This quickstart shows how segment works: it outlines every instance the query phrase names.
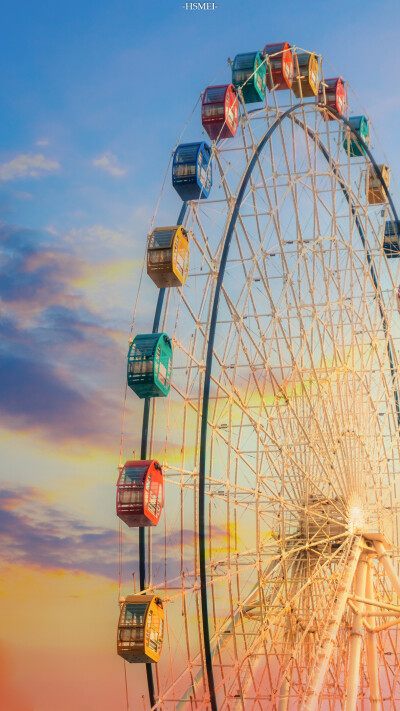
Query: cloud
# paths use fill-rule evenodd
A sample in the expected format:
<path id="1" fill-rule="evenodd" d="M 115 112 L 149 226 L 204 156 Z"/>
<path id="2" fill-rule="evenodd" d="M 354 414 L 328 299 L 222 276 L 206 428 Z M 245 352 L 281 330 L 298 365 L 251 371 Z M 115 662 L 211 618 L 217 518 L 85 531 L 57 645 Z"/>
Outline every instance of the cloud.
<path id="1" fill-rule="evenodd" d="M 126 174 L 127 170 L 119 165 L 118 160 L 115 155 L 110 152 L 106 152 L 106 153 L 92 161 L 93 165 L 107 172 L 111 175 L 115 177 L 121 177 Z"/>
<path id="2" fill-rule="evenodd" d="M 28 357 L 18 357 L 14 355 L 0 353 L 0 379 L 3 384 L 0 395 L 0 417 L 10 427 L 18 429 L 45 429 L 60 441 L 67 439 L 90 439 L 92 443 L 99 437 L 99 425 L 102 418 L 94 412 L 91 402 L 87 396 L 74 389 L 68 382 L 64 383 L 55 368 L 46 363 L 36 363 Z"/>
<path id="3" fill-rule="evenodd" d="M 79 260 L 56 245 L 51 235 L 30 230 L 2 227 L 0 231 L 1 268 L 0 291 L 0 377 L 2 384 L 0 392 L 0 423 L 4 428 L 38 433 L 42 438 L 60 443 L 73 441 L 90 446 L 115 447 L 118 439 L 120 423 L 120 413 L 125 365 L 125 348 L 121 348 L 114 322 L 109 323 L 102 312 L 94 310 L 74 285 L 83 271 Z"/>
<path id="4" fill-rule="evenodd" d="M 72 228 L 68 234 L 64 236 L 64 242 L 72 244 L 79 244 L 83 246 L 85 250 L 91 249 L 90 256 L 92 257 L 91 262 L 95 256 L 97 261 L 101 261 L 108 252 L 115 257 L 117 250 L 129 248 L 131 244 L 128 235 L 102 225 L 93 225 L 83 228 Z"/>
<path id="5" fill-rule="evenodd" d="M 71 570 L 100 575 L 116 581 L 118 574 L 118 563 L 117 559 L 118 541 L 117 531 L 90 525 L 60 507 L 50 506 L 43 491 L 32 487 L 8 488 L 4 487 L 0 492 L 0 533 L 3 543 L 0 561 L 4 564 L 35 566 L 50 570 Z"/>
<path id="6" fill-rule="evenodd" d="M 28 177 L 40 177 L 50 172 L 54 172 L 59 170 L 61 166 L 57 161 L 52 161 L 46 158 L 41 154 L 21 154 L 7 163 L 0 164 L 0 180 L 5 182 Z"/>
<path id="7" fill-rule="evenodd" d="M 4 226 L 0 226 L 1 268 L 2 273 L 0 283 L 0 298 L 6 303 L 30 300 L 31 307 L 35 303 L 42 303 L 43 297 L 46 303 L 52 300 L 57 292 L 61 292 L 68 278 L 77 278 L 80 273 L 80 265 L 78 261 L 53 244 L 46 243 L 46 235 L 38 231 Z"/>
<path id="8" fill-rule="evenodd" d="M 46 146 L 50 144 L 50 141 L 47 139 L 40 139 L 36 141 L 36 145 L 41 146 Z"/>

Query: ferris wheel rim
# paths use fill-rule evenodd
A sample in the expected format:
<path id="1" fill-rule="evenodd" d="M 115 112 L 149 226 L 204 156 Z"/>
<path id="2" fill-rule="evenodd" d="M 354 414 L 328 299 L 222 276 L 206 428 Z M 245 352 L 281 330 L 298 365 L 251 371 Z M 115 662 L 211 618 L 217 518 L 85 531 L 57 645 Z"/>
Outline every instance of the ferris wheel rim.
<path id="1" fill-rule="evenodd" d="M 150 412 L 150 398 L 145 398 L 142 422 L 141 449 L 141 460 L 147 460 L 148 436 L 148 432 Z M 139 527 L 139 573 L 140 589 L 142 590 L 146 587 L 145 578 L 146 559 L 145 536 L 145 527 Z M 159 324 L 166 290 L 167 289 L 163 288 L 159 290 L 153 323 L 152 332 L 157 333 L 159 328 Z M 154 681 L 151 663 L 146 663 L 146 672 L 149 696 L 151 707 L 156 705 L 154 690 Z M 179 225 L 184 218 L 187 207 L 186 200 L 182 205 L 178 218 L 177 224 Z"/>
<path id="2" fill-rule="evenodd" d="M 202 551 L 205 565 L 205 535 L 204 502 L 205 465 L 207 444 L 206 440 L 208 427 L 207 420 L 207 414 L 204 409 L 205 399 L 204 394 L 210 382 L 206 371 L 203 393 L 202 428 L 202 434 L 204 426 L 204 442 L 202 437 L 202 444 L 200 450 L 200 467 L 199 478 L 200 482 L 199 501 L 199 512 L 201 503 L 203 501 L 203 531 L 201 535 L 201 517 L 199 514 L 199 547 Z M 257 146 L 258 151 L 254 152 L 251 158 L 252 165 L 250 170 L 246 170 L 249 179 L 259 156 L 272 134 L 282 122 L 286 118 L 296 110 L 306 105 L 301 102 L 291 107 L 277 118 L 274 124 L 270 127 Z M 206 635 L 204 631 L 204 623 L 208 626 L 207 592 L 206 585 L 206 571 L 204 566 L 204 582 L 202 578 L 202 556 L 200 552 L 200 569 L 203 629 L 205 650 L 207 658 L 207 648 Z M 209 670 L 206 662 L 211 707 L 213 711 L 218 711 L 215 688 L 213 694 L 214 682 L 210 646 L 209 629 L 208 632 L 208 646 L 210 659 L 211 681 L 208 675 Z M 220 290 L 222 286 L 226 261 L 229 250 L 229 242 L 221 276 L 221 264 L 224 258 L 224 252 L 221 257 L 218 279 L 220 287 L 217 295 L 217 285 L 213 295 L 213 313 L 215 303 L 215 316 L 214 329 L 216 323 Z M 145 563 L 144 529 L 140 529 L 139 536 L 142 540 L 139 549 L 139 556 L 141 575 L 141 588 L 144 587 Z M 395 219 L 398 219 L 389 190 L 384 182 L 379 169 L 369 149 L 365 146 L 368 157 L 374 166 L 388 197 Z M 153 327 L 153 333 L 158 329 L 163 303 L 165 289 L 161 289 L 159 293 Z M 142 450 L 147 447 L 149 408 L 145 401 L 145 412 L 147 410 L 147 425 L 145 426 L 145 413 L 144 414 L 142 432 Z M 147 672 L 150 698 L 152 699 L 152 707 L 157 706 L 154 695 L 154 685 L 152 679 L 151 665 L 147 664 Z M 209 337 L 207 363 L 210 359 L 210 375 L 212 366 L 214 333 L 212 343 Z M 236 215 L 231 218 L 232 229 L 230 239 L 236 222 L 240 206 L 236 197 L 235 205 Z M 345 118 L 339 115 L 335 117 L 349 127 L 355 135 L 360 140 L 353 127 Z M 184 202 L 178 220 L 178 225 L 183 218 L 187 205 Z M 243 196 L 246 185 L 243 177 L 239 190 Z M 328 109 L 324 104 L 320 104 L 315 107 L 322 110 Z M 224 250 L 227 243 L 227 236 L 230 224 L 224 239 Z M 211 323 L 208 333 L 211 334 Z M 203 608 L 203 600 L 205 600 L 205 608 Z M 307 126 L 302 128 L 307 131 Z M 397 412 L 399 417 L 399 411 L 397 406 Z M 150 692 L 151 684 L 153 691 Z"/>
<path id="3" fill-rule="evenodd" d="M 231 217 L 225 233 L 216 286 L 214 292 L 210 323 L 208 331 L 208 342 L 202 402 L 200 455 L 199 474 L 199 523 L 198 527 L 199 541 L 200 581 L 203 632 L 210 703 L 212 711 L 218 711 L 211 654 L 211 643 L 208 624 L 207 579 L 205 561 L 205 546 L 206 542 L 205 527 L 205 477 L 207 446 L 209 392 L 210 388 L 215 334 L 219 300 L 231 239 L 246 188 L 254 167 L 262 151 L 275 131 L 285 119 L 298 109 L 304 107 L 304 102 L 299 102 L 289 108 L 278 117 L 259 141 L 250 159 L 240 184 Z M 376 170 L 390 203 L 396 220 L 397 214 L 388 188 L 370 150 L 361 138 L 362 145 L 366 148 L 368 157 Z M 336 119 L 349 127 L 356 139 L 361 140 L 350 122 L 333 109 L 332 112 Z M 396 387 L 394 393 L 398 423 L 400 429 L 400 406 L 399 393 Z M 394 376 L 390 339 L 388 341 L 388 351 L 391 364 L 392 376 Z M 333 163 L 335 172 L 336 167 L 332 158 L 326 149 L 322 151 L 325 158 Z M 315 108 L 325 112 L 328 107 L 320 101 Z M 361 239 L 365 241 L 361 226 L 357 220 L 357 226 Z M 339 177 L 341 188 L 346 196 L 346 190 Z M 307 125 L 302 125 L 298 122 L 302 129 L 308 131 Z M 320 150 L 323 145 L 318 138 L 318 146 Z"/>

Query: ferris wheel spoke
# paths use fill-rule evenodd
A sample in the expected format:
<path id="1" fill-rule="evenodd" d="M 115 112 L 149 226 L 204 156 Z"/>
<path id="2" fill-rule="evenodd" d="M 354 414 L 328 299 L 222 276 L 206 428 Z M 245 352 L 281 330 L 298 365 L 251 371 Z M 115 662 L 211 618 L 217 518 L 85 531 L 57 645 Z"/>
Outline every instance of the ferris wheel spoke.
<path id="1" fill-rule="evenodd" d="M 242 605 L 250 605 L 253 599 L 258 593 L 258 586 L 257 584 L 240 606 L 239 605 L 234 613 L 233 617 L 229 616 L 222 624 L 217 632 L 212 639 L 212 656 L 213 658 L 229 644 L 231 639 L 230 635 L 235 626 L 241 625 L 242 617 Z M 274 573 L 276 568 L 279 567 L 279 560 L 272 562 L 265 574 L 266 581 Z M 185 708 L 186 704 L 190 699 L 188 690 L 184 695 L 184 702 L 177 704 L 177 709 L 181 709 Z M 203 671 L 200 669 L 194 681 L 194 688 L 196 688 L 202 679 Z M 170 695 L 172 687 L 166 689 L 165 695 Z M 193 664 L 199 661 L 200 655 L 193 659 Z"/>
<path id="2" fill-rule="evenodd" d="M 243 638 L 244 642 L 243 658 L 238 661 L 240 672 L 243 678 L 240 686 L 244 689 L 252 684 L 255 690 L 255 679 L 254 674 L 257 669 L 252 667 L 251 660 L 247 643 L 246 636 L 245 634 Z M 256 656 L 255 662 L 255 668 L 259 664 L 259 659 L 264 660 L 269 667 L 269 662 L 265 647 L 265 640 L 261 639 L 258 643 L 256 640 L 252 654 Z M 239 696 L 237 687 L 235 681 L 231 681 L 231 696 L 235 697 Z M 276 599 L 280 596 L 282 587 L 282 582 L 280 582 L 279 586 L 274 592 Z M 237 701 L 234 708 L 240 708 L 241 702 Z M 261 699 L 255 699 L 255 703 L 258 701 L 257 706 L 261 705 Z M 273 599 L 269 601 L 271 605 L 275 604 Z M 258 592 L 255 587 L 254 593 L 256 597 Z M 251 603 L 251 597 L 247 602 Z M 264 653 L 258 651 L 263 649 Z M 248 608 L 252 608 L 251 604 Z M 248 611 L 244 614 L 248 615 Z"/>
<path id="3" fill-rule="evenodd" d="M 325 676 L 332 652 L 336 635 L 345 609 L 346 601 L 353 579 L 361 552 L 361 541 L 359 537 L 354 542 L 350 551 L 346 565 L 343 572 L 335 602 L 332 609 L 325 626 L 324 635 L 321 641 L 319 650 L 311 671 L 311 675 L 306 690 L 304 700 L 301 707 L 301 711 L 314 711 Z"/>
<path id="4" fill-rule="evenodd" d="M 240 409 L 242 409 L 243 413 L 248 416 L 251 422 L 253 422 L 257 430 L 257 424 L 254 420 L 252 416 L 250 416 L 245 405 L 246 404 L 240 405 Z M 263 430 L 265 434 L 273 443 L 277 444 L 277 442 L 275 439 L 275 443 L 271 435 L 263 428 Z M 226 390 L 227 395 L 229 390 L 225 389 L 219 382 L 219 385 L 218 385 L 220 389 L 225 391 Z M 238 401 L 236 399 L 235 401 L 235 405 L 238 405 Z M 247 462 L 247 465 L 251 468 L 252 468 L 249 462 Z M 194 407 L 193 402 L 192 405 Z M 176 386 L 175 389 L 177 389 Z"/>
<path id="5" fill-rule="evenodd" d="M 250 653 L 254 654 L 256 648 L 258 648 L 263 640 L 270 632 L 274 625 L 278 622 L 279 618 L 282 619 L 282 615 L 284 614 L 285 610 L 284 602 L 282 602 L 282 608 L 280 604 L 276 615 L 268 620 L 268 624 L 264 627 L 264 631 L 262 639 L 255 640 L 246 653 L 242 666 Z M 294 602 L 304 590 L 304 586 L 303 586 L 292 595 L 286 603 L 286 606 Z M 282 652 L 274 651 L 274 647 L 272 645 L 270 652 L 268 653 L 270 657 L 275 655 L 279 656 Z M 276 594 L 278 598 L 284 588 L 283 581 L 281 581 Z M 296 654 L 297 645 L 294 649 L 293 654 Z M 274 601 L 270 600 L 270 605 Z M 277 633 L 281 636 L 281 631 Z M 282 647 L 282 642 L 280 642 L 280 646 Z M 280 680 L 283 684 L 283 679 Z M 326 562 L 323 567 L 327 565 Z M 283 628 L 284 630 L 285 624 Z"/>
<path id="6" fill-rule="evenodd" d="M 247 331 L 246 327 L 244 326 L 243 325 L 243 330 Z M 254 345 L 254 342 L 251 337 L 250 339 L 253 343 Z M 245 351 L 246 355 L 247 355 L 247 348 Z M 249 335 L 248 333 L 245 335 Z"/>

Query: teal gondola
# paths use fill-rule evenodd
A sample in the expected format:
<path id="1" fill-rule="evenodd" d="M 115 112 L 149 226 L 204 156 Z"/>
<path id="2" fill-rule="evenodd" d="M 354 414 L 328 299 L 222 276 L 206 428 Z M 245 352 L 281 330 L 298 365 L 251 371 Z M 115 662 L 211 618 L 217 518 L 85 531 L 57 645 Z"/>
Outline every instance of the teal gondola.
<path id="1" fill-rule="evenodd" d="M 136 336 L 130 346 L 128 354 L 127 377 L 128 386 L 141 398 L 154 397 L 164 397 L 169 394 L 172 370 L 172 360 L 173 354 L 171 341 L 166 333 L 155 333 L 153 334 L 140 334 Z"/>
<path id="2" fill-rule="evenodd" d="M 266 73 L 266 64 L 260 51 L 243 54 L 240 54 L 235 57 L 232 67 L 232 82 L 236 88 L 241 88 L 244 102 L 247 104 L 261 101 L 265 99 L 267 78 Z"/>
<path id="3" fill-rule="evenodd" d="M 353 134 L 347 126 L 343 126 L 343 146 L 346 153 L 348 152 L 350 157 L 360 157 L 365 156 L 366 152 L 360 141 L 357 141 Z M 362 115 L 349 118 L 349 122 L 366 145 L 369 146 L 370 137 L 369 122 L 366 116 Z"/>

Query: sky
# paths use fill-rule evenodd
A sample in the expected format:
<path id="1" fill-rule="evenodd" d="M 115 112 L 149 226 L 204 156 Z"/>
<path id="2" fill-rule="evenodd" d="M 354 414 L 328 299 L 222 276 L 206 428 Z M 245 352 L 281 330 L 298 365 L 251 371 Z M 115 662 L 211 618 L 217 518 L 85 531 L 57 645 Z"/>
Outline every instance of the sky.
<path id="1" fill-rule="evenodd" d="M 215 11 L 185 10 L 182 0 L 31 2 L 15 0 L 4 5 L 0 30 L 0 329 L 0 443 L 1 451 L 0 530 L 3 542 L 0 553 L 0 710 L 16 711 L 118 711 L 126 708 L 122 663 L 114 651 L 118 610 L 118 524 L 115 514 L 115 495 L 125 383 L 126 353 L 146 239 L 171 153 L 202 91 L 222 72 L 228 58 L 281 40 L 323 55 L 333 71 L 349 81 L 376 128 L 372 145 L 385 153 L 392 168 L 392 196 L 399 205 L 400 157 L 399 122 L 400 98 L 398 78 L 400 7 L 397 1 L 347 1 L 346 6 L 318 1 L 250 4 L 233 0 L 218 0 Z M 168 224 L 175 222 L 181 202 L 171 189 L 158 217 Z M 127 545 L 124 593 L 131 592 L 130 571 L 137 569 L 137 548 L 132 536 Z M 184 140 L 196 140 L 201 130 L 198 106 Z M 138 304 L 138 314 L 143 323 L 152 319 L 154 307 L 151 301 Z M 142 694 L 132 673 L 129 681 L 132 710 Z M 140 432 L 129 432 L 133 448 L 139 446 Z M 134 404 L 140 419 L 142 403 Z"/>

